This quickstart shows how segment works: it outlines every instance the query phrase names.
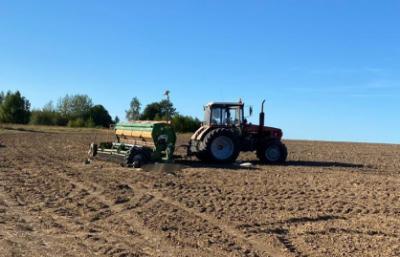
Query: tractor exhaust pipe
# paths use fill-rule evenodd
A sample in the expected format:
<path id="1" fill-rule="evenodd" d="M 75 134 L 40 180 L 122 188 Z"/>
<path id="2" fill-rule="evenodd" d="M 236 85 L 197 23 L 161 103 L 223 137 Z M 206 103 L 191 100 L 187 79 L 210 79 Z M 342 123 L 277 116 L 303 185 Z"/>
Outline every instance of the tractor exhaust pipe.
<path id="1" fill-rule="evenodd" d="M 261 130 L 263 128 L 265 123 L 265 119 L 264 106 L 265 100 L 263 100 L 262 103 L 261 107 L 261 111 L 259 115 L 259 124 Z"/>

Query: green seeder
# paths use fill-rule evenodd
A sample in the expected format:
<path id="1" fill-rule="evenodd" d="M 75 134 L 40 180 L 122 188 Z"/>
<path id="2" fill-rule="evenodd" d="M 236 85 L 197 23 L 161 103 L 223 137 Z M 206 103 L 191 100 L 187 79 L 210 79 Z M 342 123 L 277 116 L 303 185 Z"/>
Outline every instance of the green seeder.
<path id="1" fill-rule="evenodd" d="M 92 143 L 89 152 L 90 157 L 98 156 L 104 159 L 117 161 L 125 165 L 130 166 L 139 167 L 143 164 L 150 162 L 172 162 L 175 148 L 176 138 L 176 134 L 172 126 L 168 123 L 160 121 L 137 121 L 129 123 L 120 123 L 115 126 L 114 129 L 116 140 L 113 142 L 102 142 L 98 144 Z"/>

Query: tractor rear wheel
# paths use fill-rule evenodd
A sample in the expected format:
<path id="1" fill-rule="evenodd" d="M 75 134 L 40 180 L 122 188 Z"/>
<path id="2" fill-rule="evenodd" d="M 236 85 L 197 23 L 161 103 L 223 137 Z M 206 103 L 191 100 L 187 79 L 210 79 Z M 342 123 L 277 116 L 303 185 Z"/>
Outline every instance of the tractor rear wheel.
<path id="1" fill-rule="evenodd" d="M 288 154 L 286 146 L 280 141 L 278 140 L 274 140 L 266 143 L 259 147 L 257 151 L 257 156 L 262 162 L 270 164 L 277 164 L 285 162 L 286 159 Z"/>
<path id="2" fill-rule="evenodd" d="M 209 161 L 217 163 L 230 163 L 234 162 L 237 158 L 239 154 L 239 150 L 238 141 L 237 137 L 234 132 L 228 129 L 220 128 L 211 131 L 205 136 L 201 144 L 201 148 L 198 154 L 201 160 Z"/>

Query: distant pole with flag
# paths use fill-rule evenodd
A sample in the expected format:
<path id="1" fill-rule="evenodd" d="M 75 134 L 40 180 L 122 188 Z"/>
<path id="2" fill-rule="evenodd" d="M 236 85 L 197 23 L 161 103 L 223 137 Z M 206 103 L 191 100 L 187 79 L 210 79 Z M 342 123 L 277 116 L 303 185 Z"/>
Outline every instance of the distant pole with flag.
<path id="1" fill-rule="evenodd" d="M 164 92 L 164 96 L 166 96 L 168 101 L 169 101 L 169 96 L 170 92 L 171 91 L 167 90 Z"/>
<path id="2" fill-rule="evenodd" d="M 167 101 L 169 105 L 170 103 L 170 98 L 169 96 L 170 92 L 171 91 L 167 90 L 164 92 L 164 96 L 168 97 L 167 98 Z M 167 115 L 167 122 L 170 123 L 170 119 L 169 106 L 167 106 L 167 111 L 166 109 Z"/>

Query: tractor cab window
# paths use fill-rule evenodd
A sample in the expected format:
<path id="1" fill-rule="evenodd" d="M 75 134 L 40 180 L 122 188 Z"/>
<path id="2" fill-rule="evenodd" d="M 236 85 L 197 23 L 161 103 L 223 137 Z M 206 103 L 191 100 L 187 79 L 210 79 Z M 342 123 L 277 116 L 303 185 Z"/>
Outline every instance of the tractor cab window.
<path id="1" fill-rule="evenodd" d="M 214 125 L 240 125 L 240 121 L 241 113 L 240 108 L 236 107 L 225 107 L 227 108 L 219 107 L 213 107 L 211 113 L 211 124 Z"/>
<path id="2" fill-rule="evenodd" d="M 221 125 L 222 123 L 222 109 L 220 108 L 213 108 L 211 114 L 211 124 L 214 125 Z"/>

